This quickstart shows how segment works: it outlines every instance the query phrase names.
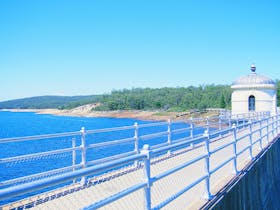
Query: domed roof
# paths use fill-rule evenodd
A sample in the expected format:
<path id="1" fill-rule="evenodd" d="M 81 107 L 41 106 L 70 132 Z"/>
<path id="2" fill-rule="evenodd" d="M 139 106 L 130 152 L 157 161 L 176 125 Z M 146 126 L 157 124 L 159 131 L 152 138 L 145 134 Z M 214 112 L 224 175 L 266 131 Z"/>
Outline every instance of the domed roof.
<path id="1" fill-rule="evenodd" d="M 240 78 L 233 82 L 231 88 L 235 89 L 246 88 L 261 88 L 276 89 L 276 85 L 275 81 L 265 76 L 259 75 L 256 73 L 255 72 L 256 68 L 253 64 L 251 67 L 251 73 L 245 76 L 240 77 Z"/>

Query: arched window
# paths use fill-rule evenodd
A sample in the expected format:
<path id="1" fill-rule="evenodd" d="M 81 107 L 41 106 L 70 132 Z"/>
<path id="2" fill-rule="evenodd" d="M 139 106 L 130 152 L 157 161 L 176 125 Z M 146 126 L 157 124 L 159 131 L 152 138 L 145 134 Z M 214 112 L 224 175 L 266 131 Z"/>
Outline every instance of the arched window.
<path id="1" fill-rule="evenodd" d="M 255 111 L 255 96 L 251 95 L 250 97 L 249 95 L 249 102 L 248 100 L 249 104 L 248 102 L 249 108 L 248 106 L 250 112 L 251 111 Z"/>

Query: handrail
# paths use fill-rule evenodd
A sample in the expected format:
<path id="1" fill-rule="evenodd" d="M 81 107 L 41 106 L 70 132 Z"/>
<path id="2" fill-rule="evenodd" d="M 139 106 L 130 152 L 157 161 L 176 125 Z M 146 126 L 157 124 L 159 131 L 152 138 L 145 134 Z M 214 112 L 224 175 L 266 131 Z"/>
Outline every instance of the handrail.
<path id="1" fill-rule="evenodd" d="M 72 166 L 57 169 L 49 171 L 44 172 L 42 173 L 36 174 L 26 177 L 22 177 L 6 181 L 0 182 L 0 187 L 1 187 L 18 183 L 25 182 L 28 180 L 33 180 L 38 179 L 44 177 L 50 176 L 51 175 L 65 173 L 66 171 L 73 170 L 74 167 L 76 169 L 81 168 L 82 165 L 80 164 Z"/>
<path id="2" fill-rule="evenodd" d="M 176 129 L 172 131 L 173 134 L 178 133 L 184 132 L 192 129 L 189 127 L 188 128 L 184 128 Z"/>
<path id="3" fill-rule="evenodd" d="M 122 126 L 122 127 L 106 128 L 102 129 L 88 130 L 87 129 L 86 134 L 92 134 L 108 132 L 119 131 L 125 130 L 134 129 L 134 126 Z"/>
<path id="4" fill-rule="evenodd" d="M 111 162 L 89 167 L 72 172 L 65 173 L 65 174 L 55 176 L 32 182 L 33 183 L 27 183 L 17 186 L 10 187 L 5 189 L 0 189 L 0 200 L 7 198 L 12 197 L 23 194 L 24 193 L 30 192 L 47 187 L 53 186 L 59 184 L 67 182 L 65 181 L 70 181 L 76 178 L 79 178 L 83 176 L 87 176 L 96 173 L 106 171 L 113 168 L 138 160 L 141 160 L 146 157 L 146 156 L 142 154 L 138 154 L 136 155 L 135 155 L 120 159 L 111 161 Z"/>
<path id="5" fill-rule="evenodd" d="M 78 135 L 82 134 L 79 132 L 81 131 L 75 132 L 68 132 L 64 133 L 50 134 L 42 135 L 30 136 L 22 137 L 8 138 L 4 138 L 0 139 L 0 143 L 8 143 L 15 142 L 26 141 L 39 140 L 51 138 L 66 137 Z"/>
<path id="6" fill-rule="evenodd" d="M 78 147 L 74 147 L 76 148 L 69 148 L 57 150 L 54 150 L 46 152 L 36 153 L 32 154 L 24 155 L 13 157 L 6 158 L 0 159 L 0 163 L 8 163 L 8 162 L 24 160 L 33 159 L 38 157 L 42 157 L 51 155 L 64 153 L 71 152 L 76 150 L 80 150 L 82 148 Z"/>
<path id="7" fill-rule="evenodd" d="M 145 140 L 158 137 L 168 134 L 168 132 L 166 131 L 162 131 L 164 132 L 159 132 L 151 134 L 150 134 L 139 136 L 139 139 L 144 140 Z"/>
<path id="8" fill-rule="evenodd" d="M 205 158 L 207 156 L 204 154 L 202 155 L 201 155 L 198 157 L 183 164 L 179 166 L 174 168 L 171 170 L 169 170 L 161 174 L 157 175 L 156 176 L 151 178 L 151 179 L 158 180 L 162 179 L 167 176 L 178 171 L 199 161 Z"/>
<path id="9" fill-rule="evenodd" d="M 101 147 L 112 146 L 120 144 L 125 143 L 132 141 L 136 140 L 135 139 L 134 137 L 130 137 L 130 138 L 121 139 L 109 141 L 108 142 L 96 143 L 88 145 L 87 148 L 96 148 Z"/>

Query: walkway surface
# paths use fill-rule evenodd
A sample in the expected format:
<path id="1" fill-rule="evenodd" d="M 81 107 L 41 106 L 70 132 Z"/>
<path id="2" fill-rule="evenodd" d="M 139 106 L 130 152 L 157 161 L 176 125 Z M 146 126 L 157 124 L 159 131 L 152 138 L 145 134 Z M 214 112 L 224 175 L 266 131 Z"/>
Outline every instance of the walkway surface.
<path id="1" fill-rule="evenodd" d="M 143 167 L 130 166 L 125 168 L 115 170 L 103 175 L 92 177 L 91 184 L 85 187 L 79 186 L 79 184 L 71 185 L 66 188 L 47 193 L 21 201 L 5 207 L 2 209 L 7 209 L 32 202 L 33 209 L 80 209 L 111 196 L 143 181 Z M 156 206 L 176 193 L 181 189 L 193 182 L 198 178 L 205 175 L 205 160 L 203 159 L 158 181 L 153 184 L 151 190 L 152 207 Z M 151 177 L 154 177 L 168 170 L 198 157 L 205 153 L 205 147 L 204 143 L 200 143 L 193 148 L 189 147 L 181 150 L 152 159 L 151 166 Z M 175 200 L 164 207 L 163 209 L 198 209 L 206 203 L 205 194 L 205 181 L 203 181 L 195 186 Z M 141 189 L 123 198 L 101 208 L 102 209 L 144 209 L 144 190 Z M 210 182 L 210 191 L 213 196 L 220 190 L 235 176 L 233 172 L 233 161 L 231 161 L 215 173 L 211 175 Z M 233 156 L 233 145 L 231 145 L 210 156 L 210 171 Z M 257 155 L 260 151 L 260 146 L 264 147 L 275 138 L 270 134 L 264 140 L 261 145 L 257 142 L 261 135 L 266 135 L 265 130 L 253 134 L 253 142 L 256 142 L 253 147 L 253 156 Z M 210 150 L 211 151 L 233 141 L 233 133 L 229 133 L 223 136 L 211 139 Z M 248 148 L 242 155 L 238 156 L 237 163 L 237 169 L 241 171 L 250 160 L 250 154 Z M 247 136 L 237 143 L 237 152 L 248 146 L 251 139 Z M 237 133 L 237 139 L 249 133 L 249 129 L 240 129 Z M 258 129 L 260 125 L 256 124 L 253 129 Z"/>

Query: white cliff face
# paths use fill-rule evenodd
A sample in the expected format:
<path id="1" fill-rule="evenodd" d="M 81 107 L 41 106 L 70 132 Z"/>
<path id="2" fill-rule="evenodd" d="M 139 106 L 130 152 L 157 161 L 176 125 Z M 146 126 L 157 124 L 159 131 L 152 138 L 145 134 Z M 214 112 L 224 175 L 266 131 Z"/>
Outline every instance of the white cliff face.
<path id="1" fill-rule="evenodd" d="M 231 87 L 233 90 L 231 101 L 232 99 L 232 114 L 241 114 L 255 111 L 256 112 L 265 112 L 269 111 L 272 115 L 276 114 L 277 108 L 277 100 L 276 83 L 271 79 L 265 76 L 259 75 L 255 72 L 255 66 L 253 71 L 251 66 L 251 71 L 252 71 L 249 75 L 243 76 L 238 79 L 234 81 Z"/>

